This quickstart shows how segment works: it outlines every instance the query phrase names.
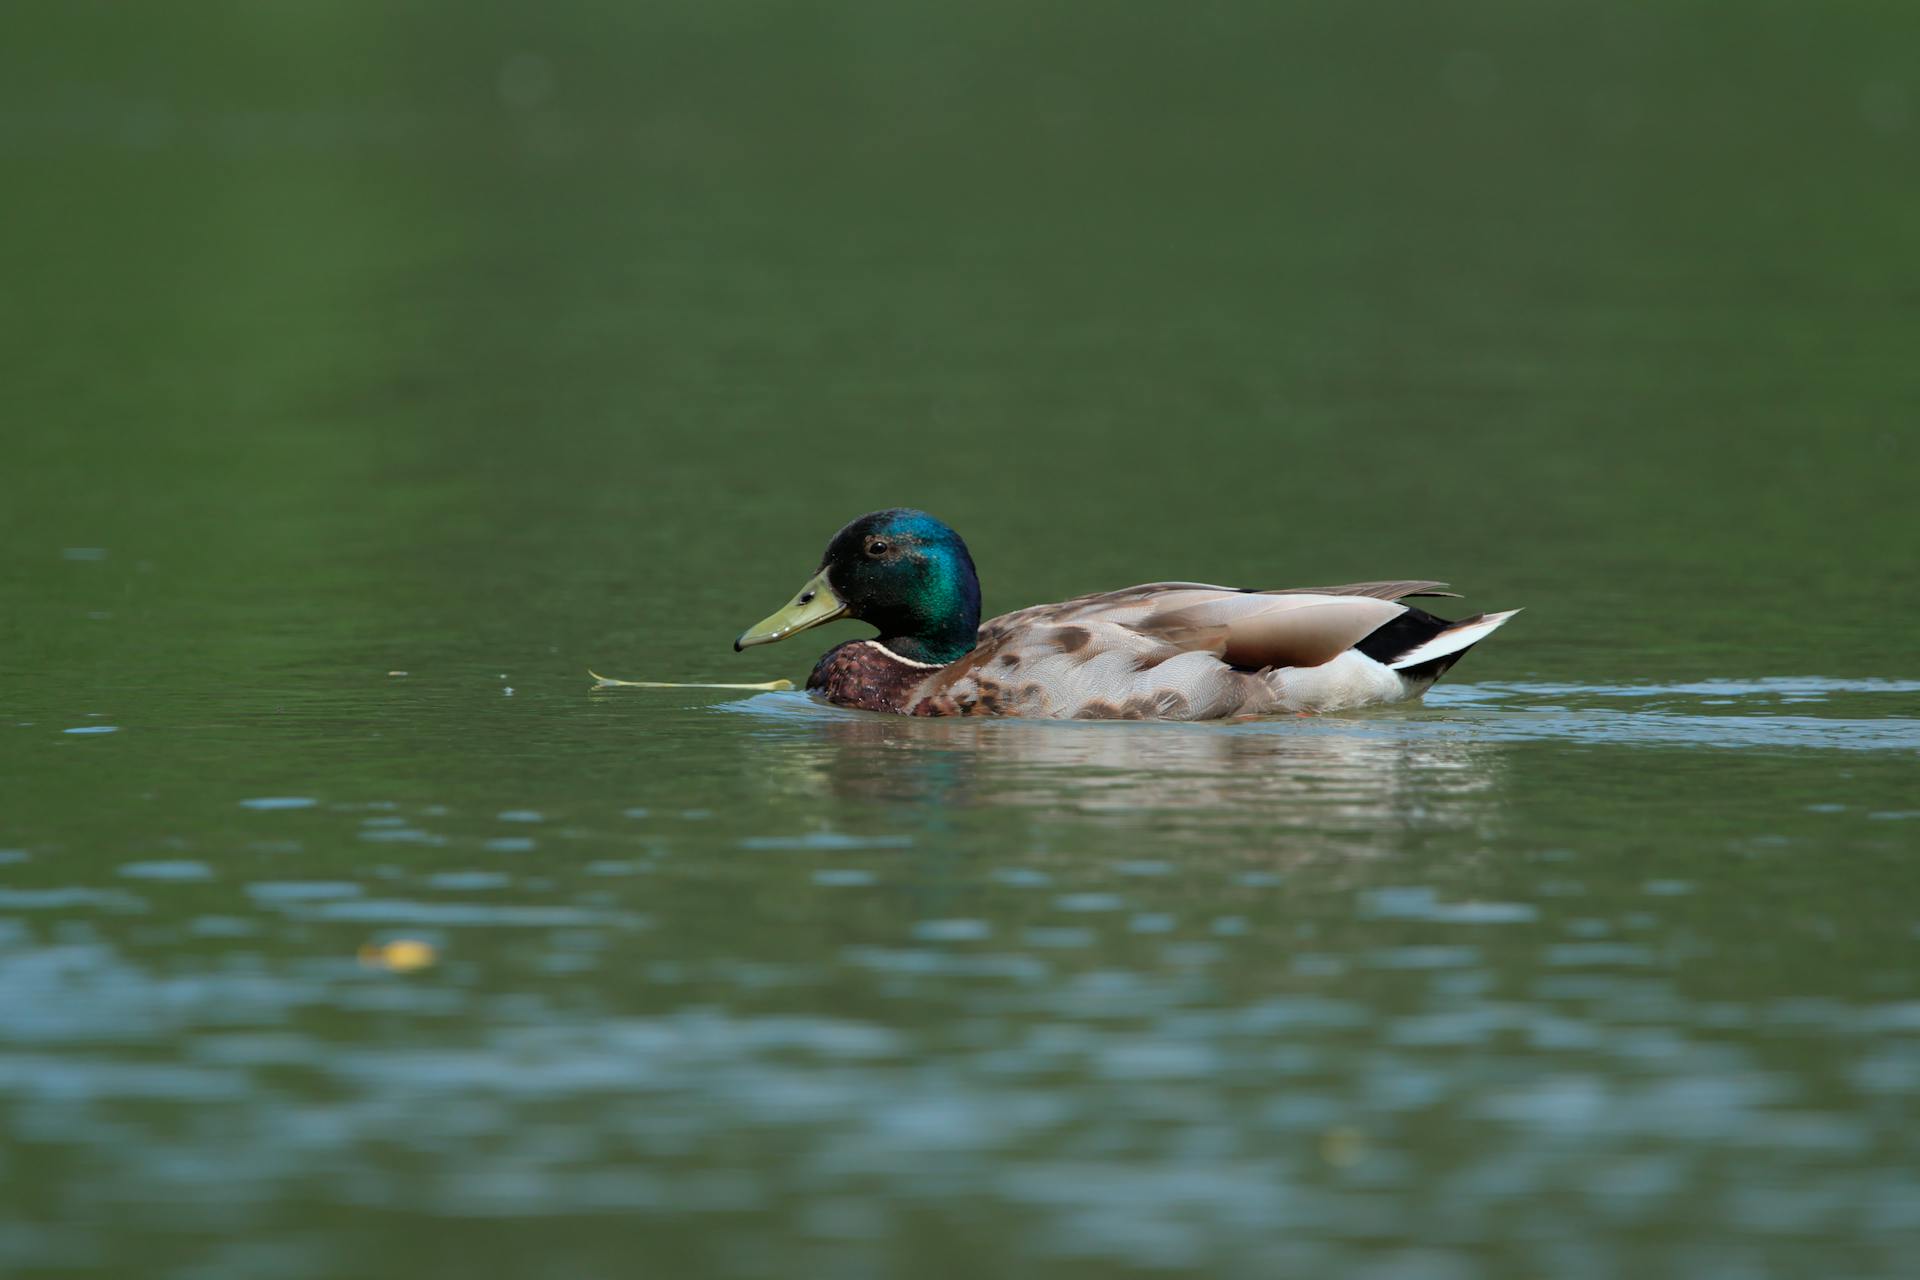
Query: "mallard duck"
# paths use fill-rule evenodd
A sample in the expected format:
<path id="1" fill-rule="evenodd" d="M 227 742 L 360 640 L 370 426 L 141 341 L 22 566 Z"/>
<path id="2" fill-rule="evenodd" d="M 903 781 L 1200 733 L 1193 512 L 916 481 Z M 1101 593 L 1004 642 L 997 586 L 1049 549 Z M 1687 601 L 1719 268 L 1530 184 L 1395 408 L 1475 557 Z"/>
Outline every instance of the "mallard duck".
<path id="1" fill-rule="evenodd" d="M 1286 712 L 1326 712 L 1418 698 L 1468 650 L 1511 618 L 1517 610 L 1448 621 L 1400 600 L 1451 595 L 1440 582 L 1390 581 L 1278 590 L 1243 589 L 1184 582 L 1153 583 L 1019 610 L 980 624 L 980 589 L 969 550 L 954 529 L 920 510 L 893 509 L 860 516 L 831 538 L 818 570 L 789 604 L 736 638 L 735 651 L 776 642 L 845 616 L 875 626 L 878 637 L 840 643 L 820 658 L 806 685 L 839 706 L 915 716 L 1012 716 L 1042 718 L 1209 720 Z"/>

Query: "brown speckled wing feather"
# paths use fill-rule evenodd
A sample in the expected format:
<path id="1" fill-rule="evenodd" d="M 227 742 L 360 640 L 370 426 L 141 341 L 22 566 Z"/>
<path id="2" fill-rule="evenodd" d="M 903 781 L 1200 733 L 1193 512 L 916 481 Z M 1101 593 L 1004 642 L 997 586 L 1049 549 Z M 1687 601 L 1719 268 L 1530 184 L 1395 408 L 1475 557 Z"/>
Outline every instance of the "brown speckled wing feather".
<path id="1" fill-rule="evenodd" d="M 1061 623 L 1103 615 L 1114 609 L 1151 602 L 1157 606 L 1172 605 L 1176 596 L 1184 597 L 1181 603 L 1225 597 L 1268 596 L 1329 596 L 1394 601 L 1405 598 L 1428 597 L 1459 598 L 1458 594 L 1444 590 L 1446 583 L 1426 580 L 1390 580 L 1307 588 L 1267 589 L 1236 588 L 1193 582 L 1159 582 L 1086 595 L 1058 602 L 1033 606 L 989 619 L 978 630 L 981 643 L 1032 625 Z"/>
<path id="2" fill-rule="evenodd" d="M 1264 594 L 1311 594 L 1364 597 L 1389 601 L 1420 597 L 1437 597 L 1460 598 L 1459 594 L 1443 589 L 1449 585 L 1445 582 L 1416 580 L 1392 580 L 1306 588 L 1294 588 L 1272 591 Z"/>
<path id="3" fill-rule="evenodd" d="M 980 626 L 978 634 L 982 643 L 1030 626 L 1063 623 L 1103 614 L 1114 608 L 1159 600 L 1174 592 L 1195 591 L 1211 594 L 1233 594 L 1240 589 L 1188 582 L 1162 582 L 1085 595 L 1058 602 L 1032 606 L 989 619 Z"/>

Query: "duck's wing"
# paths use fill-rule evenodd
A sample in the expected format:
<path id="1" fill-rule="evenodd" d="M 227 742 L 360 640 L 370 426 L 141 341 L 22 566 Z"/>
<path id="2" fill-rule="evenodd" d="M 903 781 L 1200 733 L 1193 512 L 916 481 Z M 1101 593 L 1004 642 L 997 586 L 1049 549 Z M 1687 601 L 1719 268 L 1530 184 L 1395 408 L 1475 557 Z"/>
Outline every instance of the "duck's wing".
<path id="1" fill-rule="evenodd" d="M 1269 594 L 1310 594 L 1366 597 L 1391 601 L 1409 598 L 1437 597 L 1460 598 L 1460 594 L 1443 589 L 1450 584 L 1443 582 L 1419 580 L 1392 580 L 1306 588 L 1292 588 L 1264 593 Z"/>
<path id="2" fill-rule="evenodd" d="M 1393 602 L 1406 596 L 1431 593 L 1443 583 L 1398 581 L 1306 590 L 1260 591 L 1184 582 L 1146 584 L 1016 611 L 988 620 L 979 630 L 979 646 L 999 646 L 1011 639 L 1072 653 L 1102 638 L 1089 657 L 1117 645 L 1133 650 L 1144 640 L 1161 649 L 1210 651 L 1234 667 L 1314 666 L 1333 658 L 1408 610 Z"/>
<path id="3" fill-rule="evenodd" d="M 1221 593 L 1188 589 L 1160 594 L 1138 603 L 1106 610 L 1103 620 L 1168 644 L 1182 652 L 1205 651 L 1241 670 L 1317 666 L 1341 654 L 1408 611 L 1406 606 L 1371 596 L 1300 592 Z"/>

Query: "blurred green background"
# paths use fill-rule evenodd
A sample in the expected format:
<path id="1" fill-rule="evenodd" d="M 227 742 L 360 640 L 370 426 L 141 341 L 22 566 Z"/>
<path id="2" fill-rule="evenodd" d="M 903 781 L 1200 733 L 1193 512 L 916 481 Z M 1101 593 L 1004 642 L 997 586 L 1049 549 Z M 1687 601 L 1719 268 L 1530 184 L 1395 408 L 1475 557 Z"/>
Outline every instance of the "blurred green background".
<path id="1" fill-rule="evenodd" d="M 1535 666 L 1627 671 L 1749 662 L 1768 669 L 1877 670 L 1882 612 L 1914 584 L 1911 527 L 1920 165 L 1901 5 L 1414 5 L 970 6 L 670 4 L 26 5 L 4 55 L 4 143 L 13 192 L 4 253 L 10 537 L 131 543 L 161 572 L 242 592 L 287 571 L 365 584 L 367 560 L 428 567 L 424 622 L 484 627 L 498 589 L 575 645 L 676 667 L 783 593 L 842 519 L 884 504 L 933 508 L 974 543 L 993 607 L 1157 576 L 1282 583 L 1412 574 L 1459 579 L 1483 608 L 1527 603 Z M 589 574 L 638 595 L 631 632 L 587 631 L 570 592 Z M 1691 655 L 1624 654 L 1591 621 L 1619 609 Z M 1770 600 L 1794 626 L 1753 625 Z"/>
<path id="2" fill-rule="evenodd" d="M 733 3 L 18 3 L 0 57 L 0 1118 L 0 1264 L 9 1274 L 364 1275 L 500 1266 L 526 1274 L 613 1275 L 664 1257 L 682 1274 L 1109 1274 L 1116 1268 L 1365 1276 L 1897 1274 L 1914 1238 L 1911 850 L 1920 323 L 1920 10 L 1897 3 Z M 831 637 L 735 657 L 729 639 L 796 589 L 842 521 L 891 504 L 932 509 L 970 541 L 992 611 L 1157 578 L 1283 586 L 1397 576 L 1451 578 L 1473 609 L 1528 608 L 1448 680 L 1431 711 L 1271 734 L 1064 738 L 844 721 L 792 699 L 587 698 L 583 668 L 654 680 L 799 678 Z M 432 937 L 449 962 L 403 987 L 355 969 L 355 948 L 391 928 Z M 1111 928 L 1072 934 L 1103 893 L 1129 904 Z M 1514 926 L 1483 952 L 1458 944 L 1472 920 Z M 1506 906 L 1455 917 L 1418 893 Z"/>

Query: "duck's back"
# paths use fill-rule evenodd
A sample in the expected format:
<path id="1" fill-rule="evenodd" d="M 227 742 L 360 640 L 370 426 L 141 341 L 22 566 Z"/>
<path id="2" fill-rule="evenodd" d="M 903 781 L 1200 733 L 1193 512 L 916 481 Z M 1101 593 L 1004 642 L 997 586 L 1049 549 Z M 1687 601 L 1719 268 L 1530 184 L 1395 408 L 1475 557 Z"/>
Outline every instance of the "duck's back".
<path id="1" fill-rule="evenodd" d="M 905 709 L 916 715 L 984 715 L 1044 718 L 1205 720 L 1293 711 L 1330 711 L 1418 697 L 1466 649 L 1504 622 L 1510 613 L 1452 622 L 1397 602 L 1407 596 L 1435 593 L 1442 583 L 1405 581 L 1274 592 L 1249 591 L 1194 583 L 1157 583 L 1025 609 L 990 620 L 981 627 L 977 647 L 960 661 L 923 676 L 906 696 Z"/>

